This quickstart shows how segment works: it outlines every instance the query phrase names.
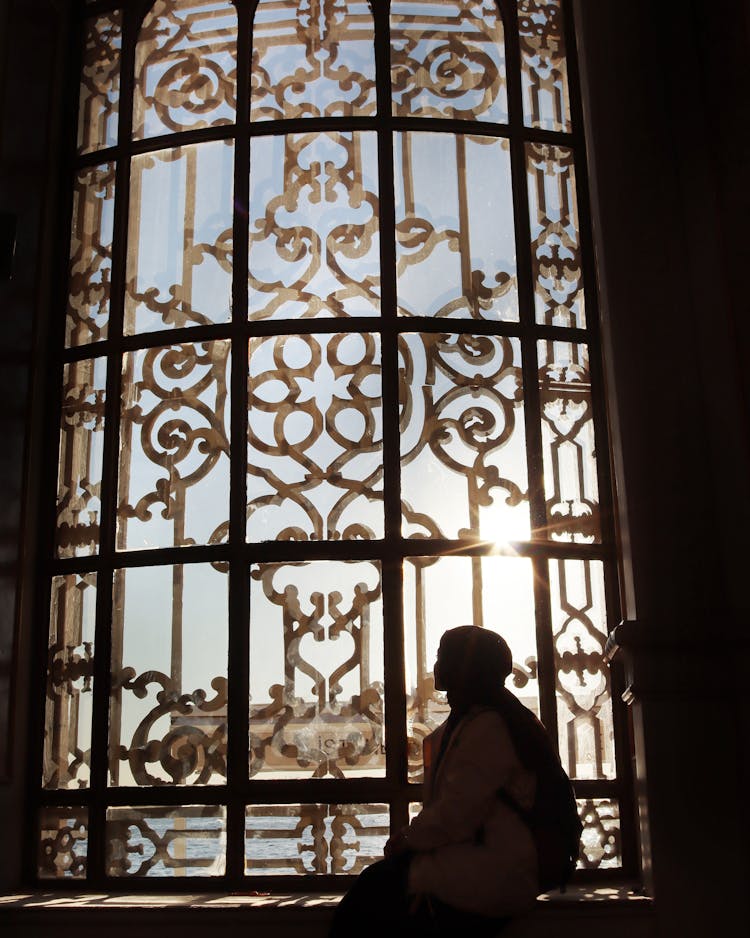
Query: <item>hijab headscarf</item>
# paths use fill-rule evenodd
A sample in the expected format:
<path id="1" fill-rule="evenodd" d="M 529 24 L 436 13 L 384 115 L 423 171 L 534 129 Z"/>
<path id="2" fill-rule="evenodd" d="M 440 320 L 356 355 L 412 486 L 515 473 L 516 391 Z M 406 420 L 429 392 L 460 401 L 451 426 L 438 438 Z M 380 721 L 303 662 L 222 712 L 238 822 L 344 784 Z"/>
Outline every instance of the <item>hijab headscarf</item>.
<path id="1" fill-rule="evenodd" d="M 505 640 L 498 634 L 480 627 L 471 625 L 457 627 L 446 631 L 441 638 L 438 658 L 440 683 L 446 692 L 451 709 L 446 725 L 436 763 L 440 761 L 455 727 L 472 707 L 481 706 L 500 708 L 510 693 L 504 689 L 504 681 L 512 673 L 512 654 Z"/>
<path id="2" fill-rule="evenodd" d="M 446 691 L 452 711 L 457 710 L 463 713 L 471 707 L 478 705 L 492 706 L 497 703 L 505 681 L 512 671 L 512 655 L 509 647 L 503 638 L 495 632 L 469 624 L 445 631 L 441 639 L 439 655 L 439 678 Z"/>
<path id="3" fill-rule="evenodd" d="M 451 708 L 436 761 L 437 766 L 457 725 L 471 708 L 477 706 L 490 707 L 499 711 L 505 720 L 519 758 L 525 767 L 537 773 L 551 771 L 548 766 L 560 760 L 552 750 L 544 725 L 503 684 L 512 671 L 512 653 L 504 639 L 495 632 L 476 626 L 462 626 L 445 631 L 441 639 L 439 653 L 439 680 L 446 691 Z"/>

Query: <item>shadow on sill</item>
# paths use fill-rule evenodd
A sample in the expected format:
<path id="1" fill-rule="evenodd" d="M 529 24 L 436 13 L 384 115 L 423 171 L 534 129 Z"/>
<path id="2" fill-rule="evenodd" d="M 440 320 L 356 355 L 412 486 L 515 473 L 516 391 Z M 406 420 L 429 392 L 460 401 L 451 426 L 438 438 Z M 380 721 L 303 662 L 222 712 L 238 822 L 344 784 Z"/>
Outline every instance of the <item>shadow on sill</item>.
<path id="1" fill-rule="evenodd" d="M 163 938 L 166 929 L 178 930 L 180 938 L 205 938 L 207 926 L 221 929 L 222 936 L 241 935 L 249 925 L 255 938 L 325 938 L 333 911 L 342 893 L 264 893 L 254 892 L 225 894 L 195 893 L 178 894 L 110 893 L 81 892 L 63 893 L 50 890 L 0 896 L 0 930 L 5 938 L 90 938 L 102 936 L 102 929 L 106 929 L 106 938 L 132 938 L 134 931 L 141 938 Z M 534 909 L 527 915 L 515 920 L 502 934 L 503 938 L 580 938 L 583 929 L 599 928 L 610 938 L 654 938 L 653 902 L 630 884 L 570 887 L 564 894 L 556 892 L 540 896 Z"/>

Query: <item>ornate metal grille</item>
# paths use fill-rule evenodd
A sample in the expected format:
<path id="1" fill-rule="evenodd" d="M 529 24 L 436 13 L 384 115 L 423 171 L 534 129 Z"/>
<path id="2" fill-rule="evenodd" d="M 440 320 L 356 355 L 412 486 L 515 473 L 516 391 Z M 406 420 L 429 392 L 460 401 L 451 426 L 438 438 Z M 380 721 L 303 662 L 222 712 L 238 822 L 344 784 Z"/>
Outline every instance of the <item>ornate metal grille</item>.
<path id="1" fill-rule="evenodd" d="M 574 43 L 565 0 L 161 0 L 123 4 L 99 0 L 82 6 L 78 131 L 71 163 L 70 258 L 56 354 L 60 421 L 55 437 L 57 501 L 45 559 L 44 694 L 35 698 L 44 735 L 29 874 L 64 884 L 188 885 L 201 876 L 218 888 L 246 888 L 251 881 L 332 885 L 378 856 L 389 829 L 403 825 L 421 796 L 421 739 L 444 719 L 448 705 L 434 689 L 431 665 L 443 630 L 469 622 L 505 633 L 515 654 L 512 688 L 547 723 L 577 788 L 585 830 L 580 876 L 601 877 L 632 870 L 635 860 L 627 773 L 617 769 L 627 744 L 602 651 L 617 605 L 616 566 Z"/>

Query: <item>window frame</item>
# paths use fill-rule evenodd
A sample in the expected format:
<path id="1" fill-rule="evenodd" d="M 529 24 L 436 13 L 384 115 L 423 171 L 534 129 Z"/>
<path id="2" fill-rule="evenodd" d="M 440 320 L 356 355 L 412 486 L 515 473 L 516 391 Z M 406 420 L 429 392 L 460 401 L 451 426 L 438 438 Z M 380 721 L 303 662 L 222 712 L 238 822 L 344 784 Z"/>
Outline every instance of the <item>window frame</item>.
<path id="1" fill-rule="evenodd" d="M 397 336 L 403 332 L 469 331 L 478 335 L 518 335 L 522 344 L 528 462 L 541 465 L 541 420 L 534 346 L 545 337 L 586 343 L 589 348 L 595 431 L 599 452 L 609 453 L 596 283 L 572 2 L 562 0 L 571 111 L 572 132 L 538 130 L 524 126 L 516 6 L 512 0 L 498 0 L 504 26 L 509 118 L 507 125 L 444 118 L 394 117 L 391 112 L 389 2 L 373 1 L 377 111 L 371 117 L 307 118 L 251 123 L 249 94 L 254 0 L 233 0 L 237 11 L 237 118 L 235 124 L 136 140 L 131 137 L 136 39 L 152 1 L 102 1 L 77 8 L 77 27 L 96 14 L 119 8 L 123 13 L 118 140 L 115 146 L 77 156 L 73 120 L 65 185 L 76 169 L 112 161 L 117 164 L 109 332 L 106 342 L 64 348 L 64 318 L 50 325 L 50 407 L 59 412 L 63 364 L 88 358 L 102 349 L 110 365 L 130 350 L 222 338 L 232 342 L 230 536 L 228 544 L 124 552 L 115 550 L 120 390 L 120 368 L 107 369 L 103 490 L 100 550 L 90 557 L 54 559 L 58 422 L 48 422 L 42 499 L 40 548 L 35 670 L 43 689 L 46 681 L 48 613 L 46 588 L 55 574 L 98 571 L 91 778 L 88 790 L 34 788 L 29 798 L 28 830 L 37 831 L 40 807 L 89 805 L 88 871 L 86 880 L 55 879 L 55 890 L 126 888 L 133 891 L 246 890 L 252 888 L 298 890 L 342 888 L 352 877 L 331 875 L 288 877 L 245 875 L 245 806 L 249 803 L 385 803 L 390 805 L 392 830 L 407 822 L 410 802 L 419 801 L 421 785 L 407 782 L 406 695 L 404 687 L 402 561 L 409 556 L 488 556 L 494 548 L 488 544 L 402 538 L 401 527 Z M 381 312 L 378 318 L 251 321 L 247 320 L 248 227 L 242 210 L 233 212 L 232 322 L 126 336 L 122 334 L 131 156 L 170 146 L 234 139 L 234 201 L 246 210 L 249 200 L 250 141 L 254 136 L 334 129 L 372 130 L 377 134 L 380 211 Z M 247 779 L 250 571 L 252 562 L 373 559 L 381 562 L 384 618 L 387 768 L 384 778 L 271 780 Z M 258 335 L 332 333 L 348 329 L 380 333 L 382 343 L 384 499 L 386 536 L 384 540 L 246 543 L 244 527 L 246 498 L 245 453 L 247 417 L 247 338 Z M 226 785 L 109 788 L 107 768 L 113 569 L 214 560 L 230 562 L 229 625 L 228 775 Z M 396 131 L 471 133 L 508 138 L 510 146 L 520 319 L 519 323 L 397 316 L 393 141 Z M 541 326 L 535 322 L 525 155 L 527 141 L 567 146 L 576 154 L 576 186 L 587 320 L 586 329 Z M 107 806 L 223 804 L 227 807 L 226 874 L 218 877 L 106 877 L 104 819 Z M 603 561 L 609 629 L 619 621 L 619 552 L 612 492 L 610 457 L 597 459 L 602 535 L 599 545 L 529 539 L 519 551 L 534 564 L 539 671 L 555 675 L 547 561 L 558 558 Z M 620 803 L 622 868 L 576 872 L 576 881 L 602 883 L 636 876 L 638 864 L 627 711 L 617 703 L 623 688 L 618 668 L 611 671 L 617 776 L 611 780 L 573 780 L 578 798 L 612 797 Z M 540 682 L 540 711 L 552 738 L 557 739 L 555 681 Z M 60 298 L 67 296 L 71 196 L 61 218 Z M 45 696 L 31 680 L 31 713 L 35 739 L 42 739 Z M 545 524 L 545 498 L 538 469 L 536 493 L 529 478 L 533 527 Z M 37 877 L 37 841 L 29 839 L 25 864 L 27 881 L 51 886 Z M 80 60 L 72 54 L 68 80 L 72 114 L 76 113 Z M 41 778 L 41 745 L 30 745 L 30 779 L 34 787 Z"/>

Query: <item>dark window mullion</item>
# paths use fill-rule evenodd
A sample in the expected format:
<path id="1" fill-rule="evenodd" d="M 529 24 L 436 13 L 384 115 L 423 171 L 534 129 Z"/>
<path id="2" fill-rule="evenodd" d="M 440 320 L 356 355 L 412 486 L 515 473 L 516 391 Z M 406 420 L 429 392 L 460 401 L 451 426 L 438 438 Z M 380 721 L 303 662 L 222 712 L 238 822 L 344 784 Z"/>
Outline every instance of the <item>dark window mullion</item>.
<path id="1" fill-rule="evenodd" d="M 91 802 L 89 822 L 88 881 L 93 885 L 104 881 L 106 855 L 105 823 L 107 796 L 112 634 L 114 588 L 113 571 L 117 561 L 115 547 L 117 520 L 118 480 L 123 316 L 126 275 L 130 177 L 129 145 L 131 136 L 135 46 L 141 18 L 136 7 L 123 8 L 122 49 L 120 63 L 120 86 L 118 136 L 109 320 L 106 345 L 108 349 L 102 484 L 99 574 L 97 580 L 96 623 L 94 650 L 93 715 L 91 755 Z"/>
<path id="2" fill-rule="evenodd" d="M 388 780 L 401 790 L 407 779 L 406 707 L 403 649 L 402 559 L 394 548 L 401 528 L 398 344 L 399 329 L 395 259 L 395 219 L 392 104 L 391 99 L 389 3 L 374 3 L 373 8 L 375 28 L 379 195 L 379 209 L 382 339 L 381 343 L 384 498 L 386 554 L 381 567 L 384 618 L 386 771 Z M 405 797 L 396 799 L 391 808 L 391 825 L 394 830 L 407 822 L 408 803 Z"/>
<path id="3" fill-rule="evenodd" d="M 532 538 L 545 537 L 546 513 L 543 480 L 543 468 L 536 342 L 537 332 L 535 318 L 535 288 L 531 254 L 531 245 L 522 98 L 521 92 L 520 55 L 517 25 L 507 12 L 508 8 L 515 11 L 515 4 L 503 5 L 506 12 L 505 40 L 508 83 L 508 98 L 511 133 L 510 146 L 515 238 L 522 353 L 523 360 L 524 404 Z"/>
<path id="4" fill-rule="evenodd" d="M 248 776 L 249 702 L 249 571 L 243 547 L 246 535 L 246 467 L 248 404 L 247 400 L 248 374 L 248 225 L 250 137 L 249 114 L 249 96 L 252 38 L 252 12 L 248 3 L 236 3 L 238 18 L 236 117 L 234 187 L 233 272 L 230 433 L 229 624 L 228 662 L 227 815 L 227 843 L 226 878 L 239 882 L 244 874 L 244 840 L 245 796 Z"/>
<path id="5" fill-rule="evenodd" d="M 509 112 L 511 135 L 510 146 L 519 303 L 521 328 L 522 365 L 530 514 L 533 540 L 537 543 L 547 541 L 547 523 L 544 487 L 540 400 L 536 343 L 538 334 L 535 311 L 535 287 L 532 260 L 525 144 L 528 134 L 524 124 L 521 76 L 520 46 L 516 3 L 509 0 L 501 5 L 504 13 Z M 553 741 L 557 742 L 556 675 L 550 611 L 548 562 L 543 550 L 534 560 L 534 592 L 540 704 L 540 715 Z"/>

